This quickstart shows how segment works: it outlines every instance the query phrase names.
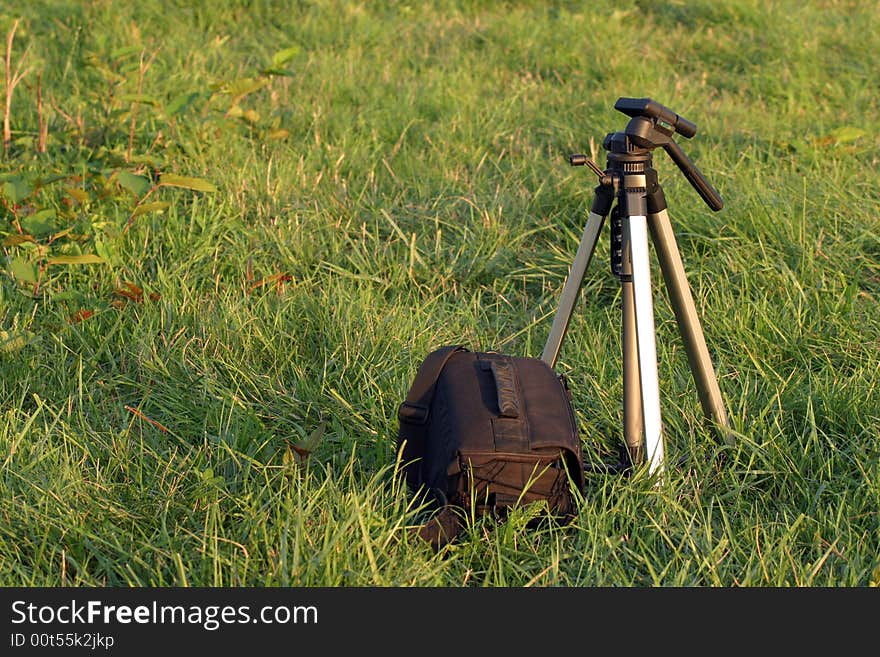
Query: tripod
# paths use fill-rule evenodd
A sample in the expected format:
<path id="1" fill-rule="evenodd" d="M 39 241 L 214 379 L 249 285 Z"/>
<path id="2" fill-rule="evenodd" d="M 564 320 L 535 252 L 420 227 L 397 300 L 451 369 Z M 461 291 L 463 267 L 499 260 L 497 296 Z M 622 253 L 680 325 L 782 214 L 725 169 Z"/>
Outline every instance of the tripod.
<path id="1" fill-rule="evenodd" d="M 630 466 L 648 464 L 649 473 L 661 472 L 664 464 L 664 444 L 662 430 L 648 242 L 649 231 L 695 382 L 703 412 L 723 441 L 733 445 L 725 408 L 668 215 L 666 201 L 653 166 L 653 150 L 659 146 L 665 150 L 708 206 L 715 212 L 723 207 L 723 200 L 672 138 L 675 132 L 689 139 L 696 134 L 697 126 L 650 98 L 619 98 L 614 107 L 631 118 L 624 131 L 607 134 L 603 144 L 607 157 L 607 168 L 603 171 L 585 155 L 572 155 L 569 162 L 574 166 L 588 165 L 599 178 L 589 216 L 564 288 L 541 359 L 553 367 L 556 363 L 578 294 L 606 217 L 611 214 L 611 267 L 621 284 L 622 307 L 623 404 L 624 440 Z"/>

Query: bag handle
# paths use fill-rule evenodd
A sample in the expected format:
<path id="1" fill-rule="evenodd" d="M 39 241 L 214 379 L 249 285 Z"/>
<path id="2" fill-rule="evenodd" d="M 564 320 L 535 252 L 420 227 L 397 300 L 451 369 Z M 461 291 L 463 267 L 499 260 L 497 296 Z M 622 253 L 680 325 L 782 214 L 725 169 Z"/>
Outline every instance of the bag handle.
<path id="1" fill-rule="evenodd" d="M 479 353 L 478 356 L 480 370 L 492 372 L 497 398 L 497 403 L 500 417 L 514 419 L 520 417 L 520 399 L 518 381 L 515 367 L 512 360 L 509 356 L 495 352 Z"/>
<path id="2" fill-rule="evenodd" d="M 490 366 L 494 379 L 496 389 L 499 412 L 500 417 L 509 418 L 518 418 L 520 411 L 519 396 L 517 390 L 516 372 L 510 357 L 491 358 Z"/>

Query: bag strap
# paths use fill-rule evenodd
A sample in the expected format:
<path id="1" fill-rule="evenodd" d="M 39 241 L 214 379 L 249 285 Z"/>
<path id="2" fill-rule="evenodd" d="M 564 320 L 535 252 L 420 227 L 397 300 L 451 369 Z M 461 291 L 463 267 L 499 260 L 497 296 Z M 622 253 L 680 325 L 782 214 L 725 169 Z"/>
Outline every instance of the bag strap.
<path id="1" fill-rule="evenodd" d="M 400 423 L 399 442 L 404 441 L 402 458 L 406 480 L 411 490 L 415 491 L 421 484 L 421 460 L 424 456 L 424 452 L 430 408 L 437 382 L 445 366 L 455 353 L 468 351 L 463 345 L 449 345 L 433 351 L 424 359 L 419 368 L 405 400 L 398 409 L 398 419 Z M 434 491 L 439 497 L 438 504 L 439 510 L 430 521 L 414 529 L 413 533 L 437 550 L 455 538 L 460 530 L 459 520 L 453 509 L 448 505 L 442 491 Z"/>
<path id="2" fill-rule="evenodd" d="M 419 368 L 405 400 L 398 408 L 398 418 L 400 425 L 398 436 L 398 451 L 403 442 L 403 452 L 401 456 L 406 480 L 411 490 L 415 491 L 421 485 L 421 461 L 424 456 L 424 447 L 427 435 L 427 425 L 430 407 L 437 381 L 445 365 L 454 354 L 468 349 L 460 345 L 451 345 L 435 350 L 426 356 Z"/>
<path id="3" fill-rule="evenodd" d="M 400 422 L 411 425 L 423 425 L 427 423 L 430 406 L 437 381 L 444 367 L 453 354 L 459 351 L 468 351 L 465 347 L 458 345 L 451 345 L 436 350 L 428 355 L 421 364 L 405 400 L 398 409 L 398 418 Z"/>
<path id="4" fill-rule="evenodd" d="M 436 551 L 448 544 L 461 532 L 461 522 L 455 510 L 450 505 L 444 505 L 430 521 L 414 529 L 412 533 L 428 544 Z"/>

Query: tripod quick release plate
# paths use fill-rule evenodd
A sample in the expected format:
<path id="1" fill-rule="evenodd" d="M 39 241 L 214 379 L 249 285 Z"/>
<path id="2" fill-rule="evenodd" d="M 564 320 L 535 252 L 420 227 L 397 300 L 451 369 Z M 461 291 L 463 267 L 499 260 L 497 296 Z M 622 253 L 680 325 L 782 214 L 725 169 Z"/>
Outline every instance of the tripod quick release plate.
<path id="1" fill-rule="evenodd" d="M 697 125 L 661 104 L 649 98 L 632 98 L 620 97 L 615 104 L 613 108 L 631 117 L 641 116 L 652 119 L 670 130 L 681 135 L 686 138 L 691 138 L 696 134 Z"/>

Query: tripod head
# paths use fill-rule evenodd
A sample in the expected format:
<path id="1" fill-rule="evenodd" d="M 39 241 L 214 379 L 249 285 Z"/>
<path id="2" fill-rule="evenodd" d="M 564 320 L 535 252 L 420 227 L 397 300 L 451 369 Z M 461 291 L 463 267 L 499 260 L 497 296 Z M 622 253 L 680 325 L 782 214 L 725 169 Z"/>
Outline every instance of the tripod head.
<path id="1" fill-rule="evenodd" d="M 658 147 L 662 147 L 708 206 L 715 212 L 723 208 L 723 200 L 695 165 L 672 138 L 677 133 L 689 139 L 696 134 L 697 125 L 650 98 L 632 98 L 620 97 L 615 104 L 615 109 L 631 117 L 624 131 L 607 134 L 602 147 L 610 153 L 609 162 L 650 161 L 652 151 Z M 572 165 L 589 164 L 585 155 L 574 155 L 569 159 Z"/>

